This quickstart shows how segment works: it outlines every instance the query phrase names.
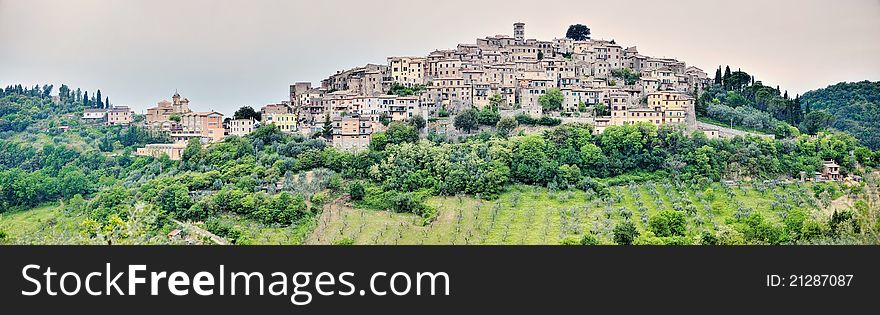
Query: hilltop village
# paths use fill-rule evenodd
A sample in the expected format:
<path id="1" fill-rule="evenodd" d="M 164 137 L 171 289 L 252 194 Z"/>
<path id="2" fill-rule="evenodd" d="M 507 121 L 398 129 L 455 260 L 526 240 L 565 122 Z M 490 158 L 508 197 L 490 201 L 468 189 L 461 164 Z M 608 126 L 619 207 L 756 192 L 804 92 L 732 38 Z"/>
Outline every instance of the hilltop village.
<path id="1" fill-rule="evenodd" d="M 578 122 L 591 124 L 597 134 L 608 126 L 644 122 L 657 125 L 678 124 L 690 132 L 701 128 L 710 138 L 726 136 L 717 129 L 696 124 L 693 99 L 710 81 L 705 71 L 676 59 L 641 55 L 635 46 L 625 47 L 612 40 L 559 38 L 548 41 L 526 38 L 525 23 L 514 23 L 513 36 L 497 35 L 478 39 L 473 43 L 461 43 L 454 49 L 436 50 L 425 56 L 392 56 L 383 64 L 371 64 L 336 72 L 316 85 L 309 82 L 297 82 L 289 86 L 289 100 L 262 106 L 257 116 L 224 118 L 224 114 L 214 111 L 192 111 L 188 99 L 175 93 L 170 101 L 164 100 L 148 109 L 143 123 L 149 127 L 169 134 L 174 144 L 154 144 L 137 151 L 144 155 L 167 154 L 174 159 L 178 158 L 188 140 L 196 137 L 204 143 L 217 142 L 230 135 L 243 136 L 262 124 L 276 124 L 280 130 L 310 137 L 321 133 L 336 147 L 346 150 L 361 150 L 368 146 L 373 133 L 383 131 L 390 122 L 425 119 L 427 130 L 452 138 L 463 133 L 452 125 L 453 117 L 469 108 L 482 109 L 489 107 L 503 117 L 509 116 L 538 118 L 547 117 L 560 122 Z M 108 109 L 89 109 L 82 118 L 104 121 L 109 124 L 124 124 L 132 121 L 129 108 L 114 108 Z M 541 101 L 553 93 L 556 101 Z"/>
<path id="2" fill-rule="evenodd" d="M 107 94 L 60 86 L 53 96 L 53 85 L 10 85 L 0 91 L 0 243 L 31 244 L 616 244 L 684 245 L 689 244 L 876 244 L 879 152 L 861 144 L 856 136 L 835 128 L 832 120 L 861 115 L 869 122 L 876 116 L 870 101 L 880 95 L 878 82 L 847 83 L 790 97 L 786 91 L 766 85 L 744 71 L 718 66 L 711 81 L 705 72 L 678 59 L 651 57 L 611 40 L 591 38 L 587 25 L 570 25 L 563 38 L 544 41 L 526 38 L 526 24 L 515 23 L 511 35 L 495 35 L 420 56 L 384 56 L 381 63 L 334 71 L 319 82 L 279 82 L 279 102 L 240 105 L 223 113 L 190 92 L 171 90 L 147 106 L 119 106 Z M 865 134 L 875 129 L 850 129 Z"/>

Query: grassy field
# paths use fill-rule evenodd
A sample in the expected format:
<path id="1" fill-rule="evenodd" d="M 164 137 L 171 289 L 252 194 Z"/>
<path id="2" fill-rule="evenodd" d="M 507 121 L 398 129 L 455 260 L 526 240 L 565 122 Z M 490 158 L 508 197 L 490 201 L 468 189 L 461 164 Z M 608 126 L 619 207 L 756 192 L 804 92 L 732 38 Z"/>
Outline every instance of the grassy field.
<path id="1" fill-rule="evenodd" d="M 79 233 L 79 225 L 83 218 L 68 215 L 58 203 L 49 203 L 28 210 L 0 213 L 0 230 L 7 235 L 0 242 L 18 244 L 63 244 L 78 243 L 86 241 Z"/>
<path id="2" fill-rule="evenodd" d="M 232 226 L 241 231 L 241 236 L 236 240 L 236 244 L 245 245 L 293 245 L 302 244 L 311 231 L 314 226 L 314 220 L 295 225 L 285 227 L 279 226 L 266 225 L 233 213 L 227 213 L 220 215 L 219 220 Z M 196 224 L 200 227 L 205 228 L 204 224 Z"/>
<path id="3" fill-rule="evenodd" d="M 334 244 L 343 243 L 366 244 L 558 244 L 567 237 L 575 237 L 590 232 L 596 235 L 602 243 L 612 243 L 612 231 L 615 224 L 629 217 L 644 235 L 649 218 L 659 211 L 677 209 L 688 213 L 688 237 L 695 238 L 704 230 L 711 229 L 730 220 L 757 212 L 772 222 L 781 222 L 786 212 L 795 208 L 803 209 L 815 218 L 828 217 L 821 202 L 815 197 L 808 184 L 763 183 L 754 185 L 731 186 L 716 183 L 704 188 L 690 188 L 666 182 L 611 187 L 608 198 L 595 198 L 580 190 L 562 191 L 550 191 L 546 188 L 527 186 L 513 186 L 496 200 L 489 201 L 463 196 L 430 197 L 425 203 L 438 209 L 438 217 L 428 226 L 420 226 L 421 218 L 415 215 L 353 208 L 348 204 L 333 204 L 326 207 L 314 230 L 307 240 L 306 244 Z"/>
<path id="4" fill-rule="evenodd" d="M 340 199 L 325 206 L 321 215 L 308 222 L 290 227 L 265 225 L 236 214 L 222 214 L 219 219 L 240 231 L 237 244 L 380 244 L 558 244 L 565 239 L 577 238 L 587 233 L 595 234 L 601 243 L 612 244 L 614 226 L 629 218 L 643 235 L 647 231 L 648 219 L 663 210 L 679 210 L 687 213 L 688 226 L 686 236 L 696 240 L 702 232 L 756 212 L 771 222 L 781 223 L 790 209 L 802 209 L 811 217 L 825 221 L 833 210 L 848 207 L 840 192 L 817 199 L 812 184 L 747 184 L 730 186 L 718 183 L 699 188 L 674 184 L 670 182 L 648 183 L 610 187 L 608 197 L 599 198 L 579 190 L 552 191 L 542 187 L 512 186 L 496 200 L 483 200 L 468 196 L 440 196 L 427 198 L 426 204 L 439 210 L 437 216 L 429 225 L 422 225 L 423 218 L 412 214 L 354 208 Z M 29 210 L 0 213 L 0 231 L 6 234 L 0 243 L 15 244 L 95 244 L 80 234 L 80 224 L 84 218 L 69 214 L 57 203 L 49 203 Z"/>

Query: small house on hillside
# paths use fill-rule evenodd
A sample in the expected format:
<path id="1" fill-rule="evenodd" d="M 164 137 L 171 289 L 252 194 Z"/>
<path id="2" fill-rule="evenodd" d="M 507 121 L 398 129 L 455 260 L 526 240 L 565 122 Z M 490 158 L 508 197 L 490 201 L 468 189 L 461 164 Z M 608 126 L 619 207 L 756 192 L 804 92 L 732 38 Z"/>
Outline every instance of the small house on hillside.
<path id="1" fill-rule="evenodd" d="M 823 163 L 821 172 L 817 172 L 817 180 L 824 181 L 837 181 L 841 179 L 840 166 L 832 160 L 828 161 L 824 161 Z"/>

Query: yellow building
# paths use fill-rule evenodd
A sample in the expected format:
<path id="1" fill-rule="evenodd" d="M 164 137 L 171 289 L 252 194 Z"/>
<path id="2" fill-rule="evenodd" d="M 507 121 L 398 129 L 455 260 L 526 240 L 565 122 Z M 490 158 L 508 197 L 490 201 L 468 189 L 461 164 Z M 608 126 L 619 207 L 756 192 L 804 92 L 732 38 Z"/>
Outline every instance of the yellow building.
<path id="1" fill-rule="evenodd" d="M 279 130 L 292 133 L 297 132 L 297 121 L 296 114 L 288 113 L 270 113 L 272 114 L 267 114 L 262 117 L 262 123 L 267 124 L 273 124 L 277 126 Z"/>
<path id="2" fill-rule="evenodd" d="M 672 91 L 660 91 L 656 92 L 650 93 L 647 96 L 648 107 L 653 108 L 661 108 L 663 112 L 663 124 L 681 124 L 686 123 L 686 112 L 689 107 L 693 105 L 694 101 L 692 97 L 684 92 Z"/>
<path id="3" fill-rule="evenodd" d="M 655 108 L 633 108 L 629 110 L 627 123 L 634 124 L 645 122 L 658 126 L 662 124 L 663 118 L 663 112 Z"/>
<path id="4" fill-rule="evenodd" d="M 647 94 L 647 105 L 642 107 L 629 104 L 627 94 L 616 92 L 609 93 L 608 97 L 604 98 L 604 102 L 609 108 L 611 115 L 603 117 L 597 117 L 594 123 L 596 128 L 594 132 L 601 133 L 607 126 L 614 125 L 634 124 L 641 123 L 649 123 L 658 127 L 665 124 L 687 124 L 687 112 L 689 107 L 693 105 L 693 98 L 686 93 L 674 91 L 660 91 Z"/>
<path id="5" fill-rule="evenodd" d="M 409 87 L 425 84 L 424 70 L 425 66 L 426 58 L 422 57 L 388 57 L 388 63 L 390 72 L 393 82 Z"/>

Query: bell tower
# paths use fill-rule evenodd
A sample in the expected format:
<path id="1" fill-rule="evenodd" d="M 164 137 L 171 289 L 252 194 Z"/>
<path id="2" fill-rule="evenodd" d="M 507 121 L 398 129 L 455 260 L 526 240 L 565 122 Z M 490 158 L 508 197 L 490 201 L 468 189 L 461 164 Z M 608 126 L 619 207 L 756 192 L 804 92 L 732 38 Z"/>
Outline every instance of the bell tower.
<path id="1" fill-rule="evenodd" d="M 521 22 L 516 22 L 518 23 L 514 23 L 514 37 L 516 41 L 520 43 L 524 42 L 525 37 L 524 32 L 524 28 L 525 24 Z"/>

